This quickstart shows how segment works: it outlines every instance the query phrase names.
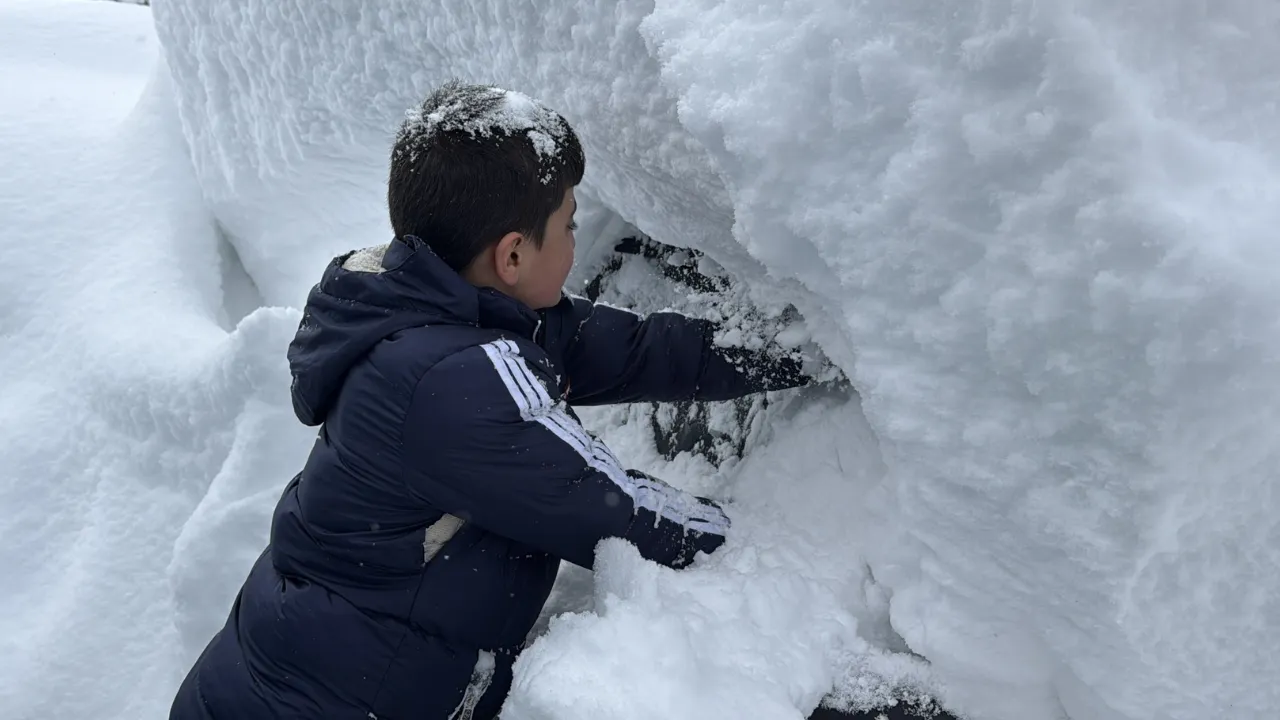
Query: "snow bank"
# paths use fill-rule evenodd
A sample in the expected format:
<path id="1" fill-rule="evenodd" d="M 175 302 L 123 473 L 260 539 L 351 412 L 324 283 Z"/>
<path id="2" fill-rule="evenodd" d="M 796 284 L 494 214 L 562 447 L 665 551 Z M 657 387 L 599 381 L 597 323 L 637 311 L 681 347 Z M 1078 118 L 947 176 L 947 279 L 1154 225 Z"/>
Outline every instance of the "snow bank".
<path id="1" fill-rule="evenodd" d="M 193 657 L 181 650 L 208 639 L 211 620 L 226 613 L 245 565 L 219 538 L 235 532 L 261 539 L 282 472 L 275 464 L 296 465 L 310 442 L 290 419 L 284 348 L 298 320 L 296 311 L 259 310 L 234 328 L 235 282 L 224 283 L 218 235 L 189 164 L 166 71 L 156 69 L 158 46 L 147 8 L 109 3 L 8 0 L 0 3 L 0 154 L 6 165 L 0 176 L 0 265 L 6 269 L 0 291 L 0 530 L 0 712 L 5 718 L 164 718 L 174 690 Z M 267 493 L 238 506 L 217 501 Z"/>
<path id="2" fill-rule="evenodd" d="M 662 2 L 641 27 L 661 61 L 664 81 L 678 92 L 681 121 L 712 153 L 735 210 L 735 237 L 779 277 L 800 280 L 857 355 L 845 358 L 884 451 L 890 477 L 867 501 L 881 538 L 861 548 L 892 595 L 893 627 L 950 682 L 952 702 L 980 717 L 1019 716 L 1017 692 L 1000 708 L 987 682 L 1046 689 L 1075 718 L 1263 716 L 1278 704 L 1280 621 L 1273 568 L 1280 559 L 1276 490 L 1277 353 L 1274 227 L 1280 218 L 1274 71 L 1264 69 L 1276 50 L 1276 9 L 1241 2 L 1205 6 L 991 3 L 943 12 L 928 3 L 792 3 L 786 16 L 753 2 Z"/>
<path id="3" fill-rule="evenodd" d="M 448 76 L 489 81 L 538 97 L 565 113 L 581 133 L 590 160 L 585 194 L 657 238 L 701 248 L 736 275 L 800 306 L 814 335 L 855 380 L 884 459 L 885 477 L 844 508 L 860 539 L 831 535 L 850 574 L 866 559 L 890 601 L 893 628 L 947 680 L 947 700 L 978 717 L 1198 717 L 1262 711 L 1276 704 L 1277 581 L 1273 483 L 1277 381 L 1270 229 L 1276 225 L 1276 140 L 1273 8 L 1248 2 L 1201 5 L 995 2 L 941 10 L 931 2 L 809 0 L 778 5 L 732 0 L 499 3 L 314 3 L 285 15 L 276 4 L 168 0 L 155 9 L 175 73 L 198 176 L 265 296 L 296 301 L 325 256 L 384 232 L 378 200 L 387 137 L 403 109 Z M 653 573 L 613 548 L 596 615 L 558 623 L 522 666 L 512 713 L 553 707 L 560 717 L 590 716 L 605 697 L 584 691 L 573 657 L 642 618 L 714 604 L 716 580 Z M 677 656 L 653 647 L 631 660 L 675 683 L 713 627 L 688 635 Z M 590 670 L 619 706 L 651 694 L 622 665 L 596 660 Z M 767 477 L 801 495 L 834 491 L 784 467 Z M 815 658 L 850 644 L 839 631 L 825 634 Z M 780 694 L 803 710 L 817 684 Z M 765 621 L 744 625 L 744 638 L 771 631 Z M 720 680 L 746 692 L 748 675 Z M 838 446 L 836 428 L 812 429 Z M 753 680 L 784 670 L 763 663 Z M 699 570 L 721 580 L 725 565 Z"/>

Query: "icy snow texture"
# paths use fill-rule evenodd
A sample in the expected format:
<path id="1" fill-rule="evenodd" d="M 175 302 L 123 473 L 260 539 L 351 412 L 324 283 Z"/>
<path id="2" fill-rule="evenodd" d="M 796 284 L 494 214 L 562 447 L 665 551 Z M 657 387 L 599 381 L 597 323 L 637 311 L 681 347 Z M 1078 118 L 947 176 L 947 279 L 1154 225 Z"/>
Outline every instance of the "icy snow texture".
<path id="1" fill-rule="evenodd" d="M 288 418 L 283 348 L 297 312 L 253 309 L 263 303 L 296 306 L 332 254 L 385 240 L 386 152 L 405 110 L 454 75 L 523 92 L 566 114 L 589 157 L 583 208 L 601 238 L 632 224 L 657 238 L 702 249 L 736 276 L 801 308 L 811 334 L 854 380 L 863 404 L 806 396 L 722 476 L 688 458 L 661 468 L 670 480 L 731 495 L 739 532 L 724 550 L 685 574 L 656 570 L 615 544 L 604 547 L 593 613 L 564 617 L 520 660 L 510 718 L 676 717 L 800 717 L 833 682 L 854 699 L 870 678 L 941 690 L 944 702 L 981 720 L 1265 718 L 1280 704 L 1280 522 L 1273 474 L 1280 454 L 1274 229 L 1280 223 L 1277 6 L 1258 2 L 926 2 L 922 0 L 410 2 L 167 0 L 154 9 L 174 88 L 161 68 L 124 131 L 114 129 L 141 85 L 134 76 L 104 86 L 142 26 L 145 10 L 104 3 L 69 3 L 4 0 L 0 60 L 19 89 L 1 97 L 3 256 L 13 279 L 0 290 L 5 386 L 0 402 L 5 589 L 0 601 L 0 705 L 19 716 L 162 717 L 165 695 L 217 625 L 264 535 L 273 498 L 303 457 L 310 435 Z M 627 409 L 593 414 L 625 461 L 660 467 L 622 420 Z M 174 92 L 190 164 L 168 117 Z M 903 642 L 932 661 L 931 671 L 896 651 Z M 59 43 L 55 59 L 31 40 Z"/>

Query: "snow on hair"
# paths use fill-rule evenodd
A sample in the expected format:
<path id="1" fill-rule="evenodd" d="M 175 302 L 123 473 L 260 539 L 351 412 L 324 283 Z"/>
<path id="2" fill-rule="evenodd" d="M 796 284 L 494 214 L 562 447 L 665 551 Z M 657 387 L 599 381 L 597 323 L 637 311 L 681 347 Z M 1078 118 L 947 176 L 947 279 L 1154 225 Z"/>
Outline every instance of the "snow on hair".
<path id="1" fill-rule="evenodd" d="M 412 137 L 410 152 L 416 152 L 418 146 L 426 143 L 438 132 L 462 132 L 474 137 L 490 137 L 496 135 L 515 136 L 522 133 L 528 137 L 540 163 L 545 164 L 559 156 L 568 132 L 568 125 L 561 116 L 525 94 L 493 86 L 469 85 L 451 82 L 432 95 L 423 104 L 406 111 L 400 138 Z M 550 181 L 550 174 L 543 176 L 544 184 Z"/>

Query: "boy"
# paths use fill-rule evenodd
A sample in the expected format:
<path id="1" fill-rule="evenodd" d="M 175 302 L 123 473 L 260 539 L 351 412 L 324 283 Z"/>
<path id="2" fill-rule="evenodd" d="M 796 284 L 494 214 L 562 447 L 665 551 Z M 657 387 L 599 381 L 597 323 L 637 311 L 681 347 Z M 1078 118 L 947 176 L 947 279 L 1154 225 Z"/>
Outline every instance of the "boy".
<path id="1" fill-rule="evenodd" d="M 289 483 L 274 514 L 269 546 L 249 574 L 225 626 L 212 640 L 179 689 L 171 713 L 172 720 L 284 718 L 435 720 L 496 717 L 510 685 L 512 666 L 552 587 L 561 559 L 589 568 L 601 538 L 624 537 L 650 560 L 678 569 L 722 545 L 730 521 L 717 505 L 620 466 L 610 450 L 584 430 L 568 405 L 687 399 L 718 400 L 805 384 L 797 363 L 713 347 L 711 324 L 668 313 L 642 317 L 561 294 L 574 253 L 574 191 L 586 166 L 579 140 L 563 118 L 524 96 L 495 88 L 451 83 L 434 92 L 400 129 L 392 156 L 388 200 L 395 241 L 336 258 L 312 291 L 289 355 L 294 408 L 301 421 L 321 430 L 302 472 Z"/>

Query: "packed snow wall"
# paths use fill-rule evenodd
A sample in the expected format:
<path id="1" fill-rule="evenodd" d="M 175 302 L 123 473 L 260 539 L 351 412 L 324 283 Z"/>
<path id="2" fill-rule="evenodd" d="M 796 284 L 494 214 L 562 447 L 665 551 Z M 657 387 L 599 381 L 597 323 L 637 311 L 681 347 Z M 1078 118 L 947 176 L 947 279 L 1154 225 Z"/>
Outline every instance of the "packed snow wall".
<path id="1" fill-rule="evenodd" d="M 239 306 L 296 305 L 331 254 L 384 239 L 385 154 L 402 111 L 447 77 L 496 83 L 534 95 L 566 115 L 582 135 L 590 169 L 582 193 L 596 205 L 600 237 L 624 221 L 663 241 L 699 248 L 754 292 L 797 305 L 815 339 L 852 379 L 862 403 L 813 399 L 723 479 L 746 513 L 737 544 L 693 574 L 657 573 L 617 546 L 605 549 L 594 614 L 566 617 L 521 661 L 510 713 L 514 716 L 597 717 L 603 704 L 713 718 L 736 700 L 779 717 L 811 705 L 841 674 L 833 659 L 852 652 L 851 667 L 900 640 L 927 659 L 949 706 L 980 719 L 1262 717 L 1277 704 L 1280 536 L 1275 481 L 1280 386 L 1275 322 L 1278 143 L 1275 8 L 1257 3 L 982 2 L 960 7 L 888 0 L 772 3 L 700 0 L 661 2 L 302 2 L 166 0 L 154 12 L 199 189 L 224 239 L 224 295 L 243 267 Z M 188 527 L 174 566 L 179 597 L 210 587 L 196 559 L 214 551 Z M 257 447 L 223 472 L 262 478 L 288 464 Z M 194 644 L 217 612 L 181 604 L 178 625 Z M 655 687 L 689 703 L 655 709 Z M 247 493 L 224 501 L 265 507 L 271 497 Z M 874 629 L 882 598 L 892 630 Z M 207 499 L 205 518 L 229 514 Z"/>

